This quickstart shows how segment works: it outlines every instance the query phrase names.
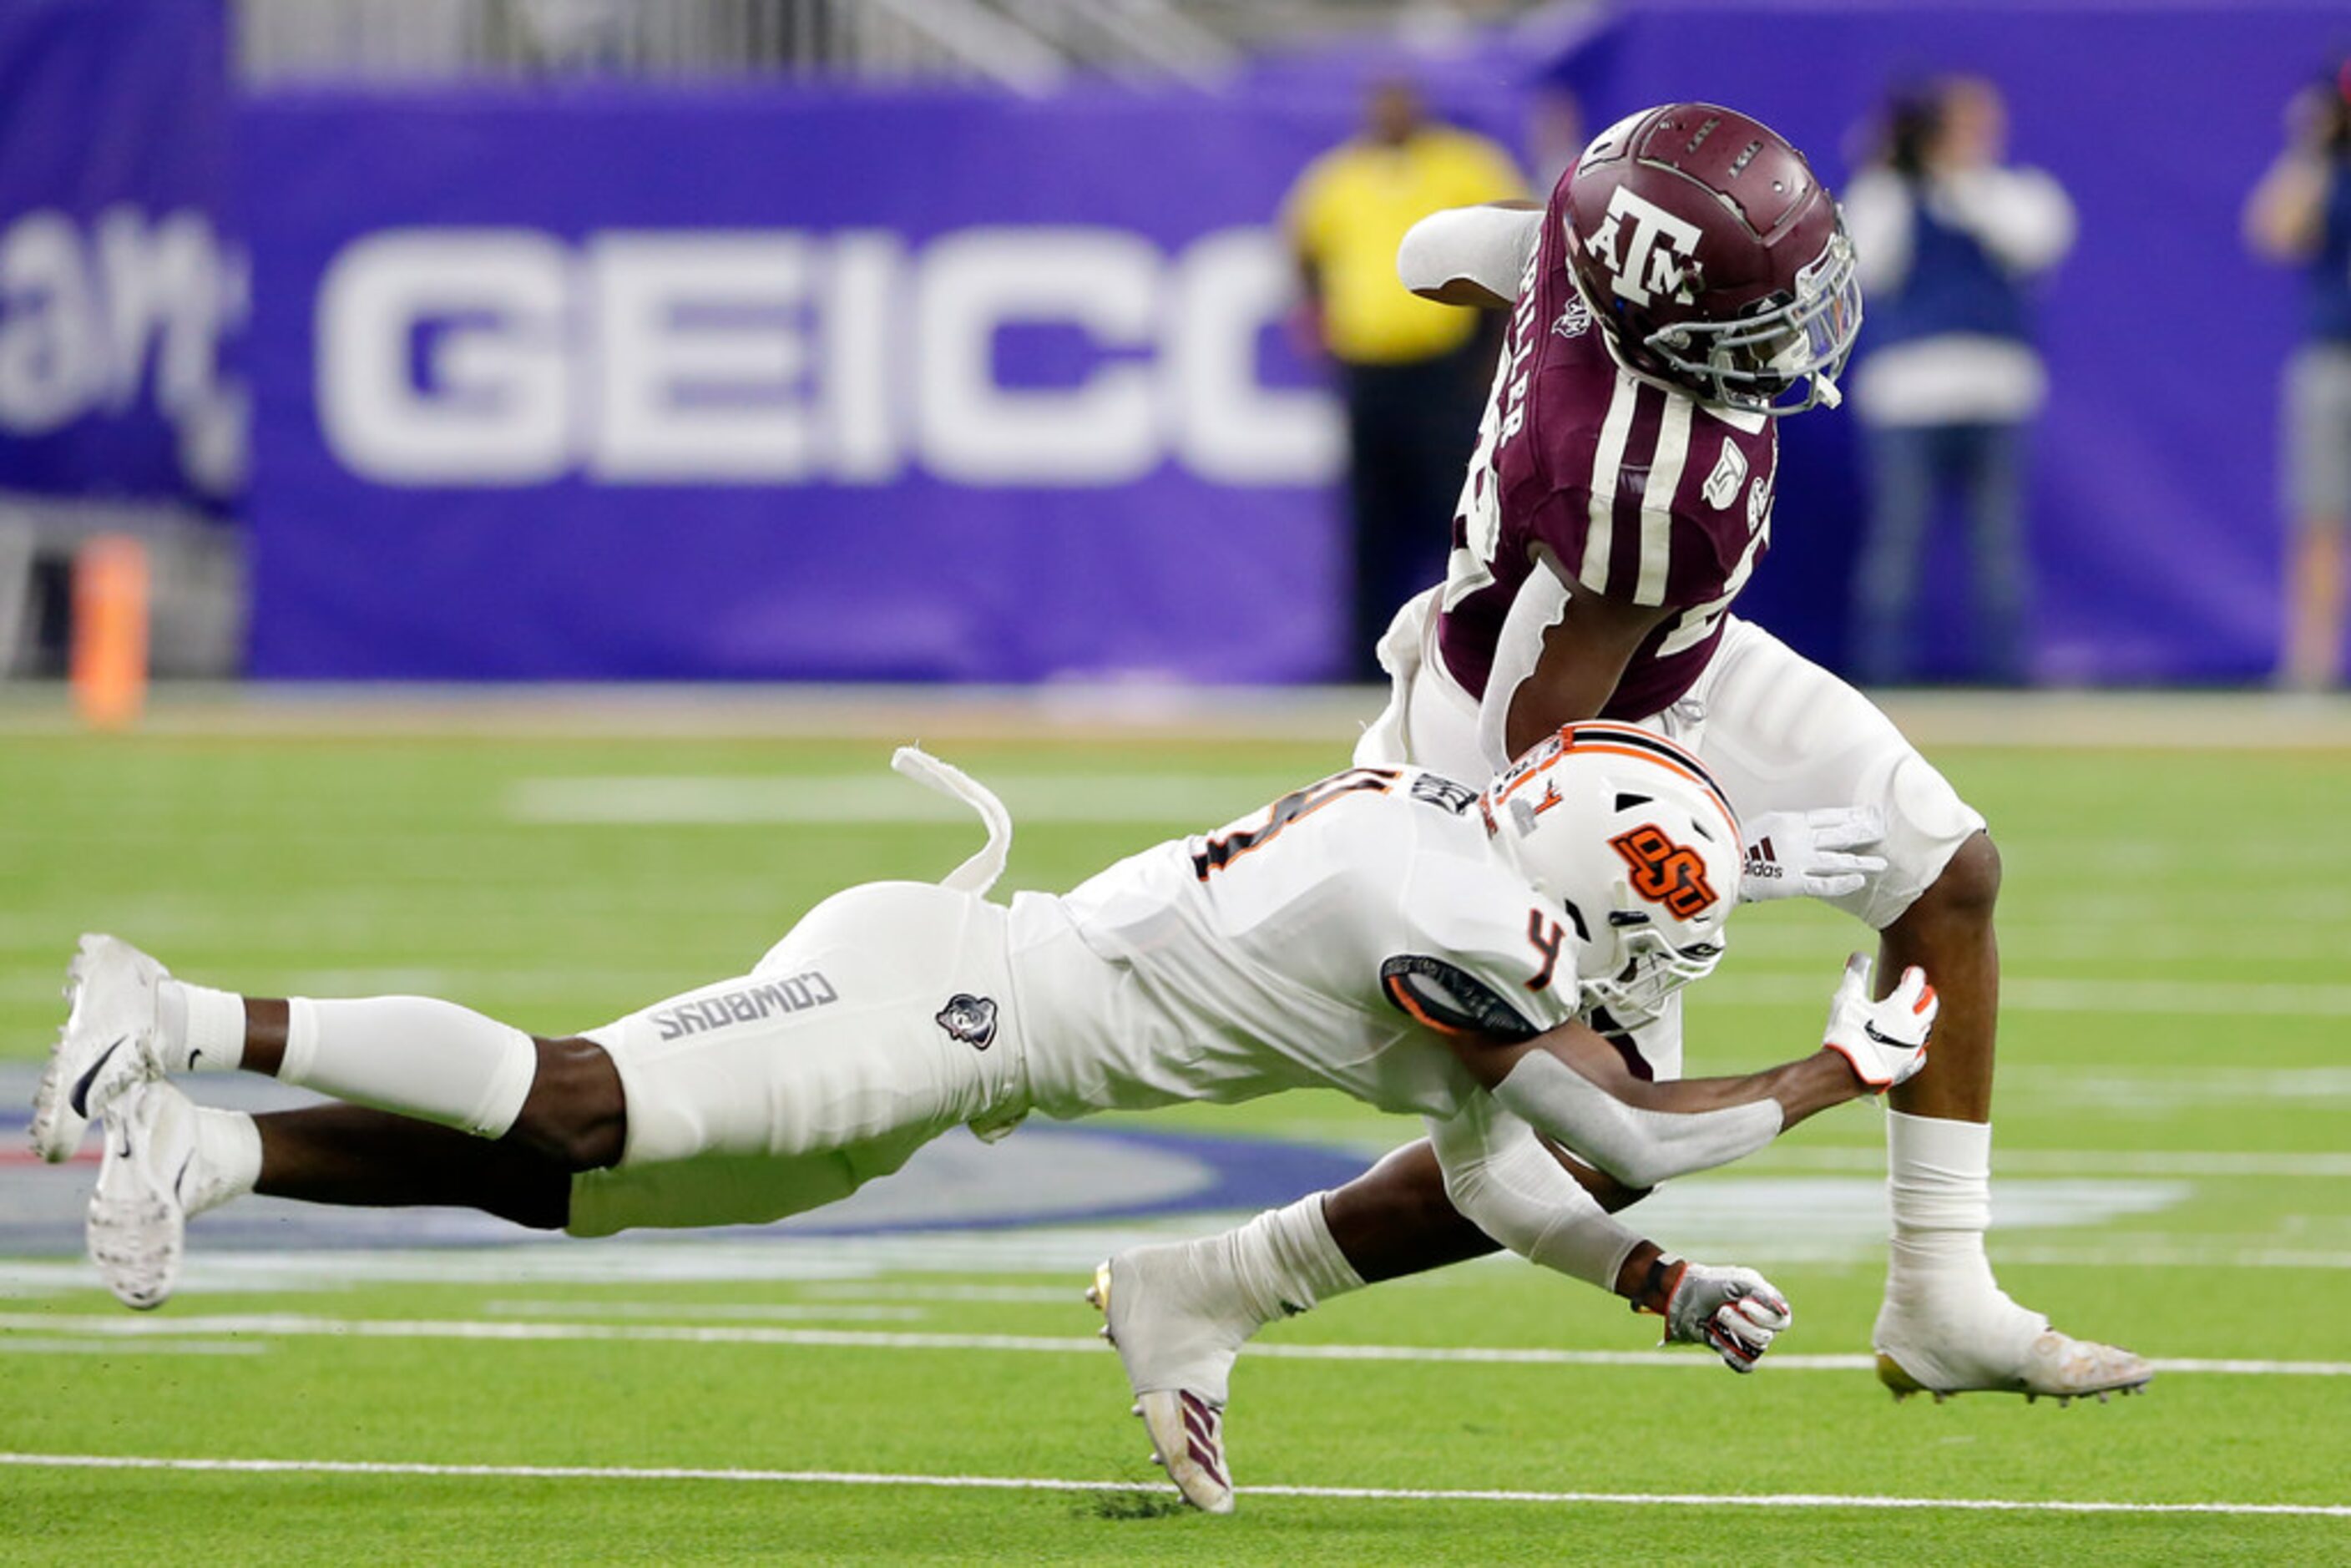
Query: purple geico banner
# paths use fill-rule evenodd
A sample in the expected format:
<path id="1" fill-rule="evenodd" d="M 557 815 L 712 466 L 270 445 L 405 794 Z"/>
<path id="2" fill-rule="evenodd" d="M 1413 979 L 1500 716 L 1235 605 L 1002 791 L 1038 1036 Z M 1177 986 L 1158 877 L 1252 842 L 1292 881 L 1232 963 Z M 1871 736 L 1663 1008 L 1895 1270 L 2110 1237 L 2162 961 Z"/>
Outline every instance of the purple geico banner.
<path id="1" fill-rule="evenodd" d="M 227 94 L 218 0 L 11 0 L 0 5 L 0 490 L 221 504 L 243 480 L 246 393 L 224 368 L 224 347 L 243 323 L 243 262 L 218 231 L 229 180 Z"/>
<path id="2" fill-rule="evenodd" d="M 344 678 L 781 677 L 1019 681 L 1140 673 L 1217 681 L 1315 679 L 1339 668 L 1344 538 L 1331 492 L 1341 457 L 1334 406 L 1279 332 L 1290 286 L 1270 217 L 1295 171 L 1348 131 L 1359 80 L 1401 61 L 1286 57 L 1217 94 L 1080 91 L 1035 101 L 947 93 L 554 91 L 265 96 L 238 105 L 236 155 L 255 279 L 254 670 L 261 675 Z M 2137 682 L 2258 679 L 2275 647 L 2282 534 L 2275 486 L 2276 373 L 2293 341 L 2296 279 L 2246 256 L 2237 228 L 2242 197 L 2279 143 L 2279 108 L 2348 38 L 2335 9 L 2296 0 L 2086 0 L 2024 6 L 1654 0 L 1545 52 L 1506 40 L 1430 78 L 1434 97 L 1506 135 L 1531 84 L 1548 76 L 1581 90 L 1592 128 L 1647 103 L 1688 96 L 1738 102 L 1807 146 L 1833 183 L 1852 173 L 1859 125 L 1891 82 L 1933 68 L 1987 72 L 2011 97 L 2017 152 L 2072 190 L 2081 241 L 2037 300 L 2053 395 L 2033 438 L 2034 663 L 2048 681 Z M 1838 662 L 1865 498 L 1854 416 L 1820 411 L 1786 424 L 1773 549 L 1739 608 L 1818 659 Z M 1949 533 L 1930 559 L 1922 618 L 1932 671 L 1965 651 L 1964 573 Z"/>
<path id="3" fill-rule="evenodd" d="M 256 674 L 332 678 L 790 678 L 1015 681 L 1135 674 L 1222 681 L 1317 678 L 1338 658 L 1343 557 L 1328 488 L 1341 464 L 1341 431 L 1331 396 L 1287 354 L 1280 327 L 1292 282 L 1270 218 L 1294 170 L 1345 131 L 1343 113 L 1183 97 L 1077 96 L 1041 104 L 974 96 L 597 94 L 271 97 L 244 106 L 239 147 L 254 253 Z"/>

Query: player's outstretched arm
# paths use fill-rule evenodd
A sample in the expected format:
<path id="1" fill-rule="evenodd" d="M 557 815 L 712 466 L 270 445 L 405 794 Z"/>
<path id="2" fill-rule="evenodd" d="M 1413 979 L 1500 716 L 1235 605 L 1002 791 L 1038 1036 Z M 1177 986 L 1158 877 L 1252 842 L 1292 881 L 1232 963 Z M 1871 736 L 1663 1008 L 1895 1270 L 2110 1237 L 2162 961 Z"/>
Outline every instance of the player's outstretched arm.
<path id="1" fill-rule="evenodd" d="M 1538 242 L 1541 211 L 1540 204 L 1515 199 L 1488 204 L 1442 210 L 1421 220 L 1407 231 L 1398 248 L 1398 278 L 1416 296 L 1441 304 L 1492 309 L 1509 308 L 1515 301 L 1520 280 Z"/>
<path id="2" fill-rule="evenodd" d="M 1583 1024 L 1572 1022 L 1524 1041 L 1508 1041 L 1483 1035 L 1447 1035 L 1456 1054 L 1500 1104 L 1616 1179 L 1637 1187 L 1734 1161 L 1765 1145 L 1781 1132 L 1819 1111 L 1901 1082 L 1922 1066 L 1938 1003 L 1922 971 L 1909 968 L 1891 996 L 1873 1002 L 1868 996 L 1869 960 L 1855 955 L 1834 996 L 1822 1049 L 1810 1056 L 1752 1074 L 1660 1083 L 1637 1079 L 1608 1040 Z"/>
<path id="3" fill-rule="evenodd" d="M 1573 1171 L 1583 1168 L 1505 1109 L 1487 1100 L 1427 1126 L 1451 1202 L 1483 1230 L 1529 1260 L 1605 1289 L 1666 1321 L 1665 1342 L 1708 1344 L 1735 1372 L 1749 1372 L 1792 1318 L 1784 1296 L 1753 1270 L 1708 1267 L 1675 1257 L 1613 1220 Z"/>

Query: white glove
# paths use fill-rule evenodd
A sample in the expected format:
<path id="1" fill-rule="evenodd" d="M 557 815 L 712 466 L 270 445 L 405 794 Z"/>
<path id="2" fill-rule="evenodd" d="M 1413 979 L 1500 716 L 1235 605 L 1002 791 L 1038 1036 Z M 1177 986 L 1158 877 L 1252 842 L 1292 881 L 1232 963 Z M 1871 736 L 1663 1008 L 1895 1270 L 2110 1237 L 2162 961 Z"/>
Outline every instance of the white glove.
<path id="1" fill-rule="evenodd" d="M 1870 999 L 1871 959 L 1855 953 L 1848 960 L 1843 979 L 1834 994 L 1823 1044 L 1844 1056 L 1857 1077 L 1873 1090 L 1884 1091 L 1907 1081 L 1923 1068 L 1940 1001 L 1922 969 L 1913 967 L 1905 969 L 1899 985 L 1883 1000 Z"/>
<path id="2" fill-rule="evenodd" d="M 1839 807 L 1796 812 L 1764 813 L 1747 820 L 1740 902 L 1750 903 L 1793 897 L 1837 898 L 1860 891 L 1868 875 L 1886 870 L 1887 862 L 1881 855 L 1849 852 L 1876 847 L 1884 835 L 1883 815 L 1876 807 Z"/>
<path id="3" fill-rule="evenodd" d="M 1759 1273 L 1746 1268 L 1715 1268 L 1695 1263 L 1679 1263 L 1680 1276 L 1672 1288 L 1666 1307 L 1665 1343 L 1703 1343 L 1711 1347 L 1734 1372 L 1750 1373 L 1778 1333 L 1792 1325 L 1792 1311 L 1783 1295 Z"/>

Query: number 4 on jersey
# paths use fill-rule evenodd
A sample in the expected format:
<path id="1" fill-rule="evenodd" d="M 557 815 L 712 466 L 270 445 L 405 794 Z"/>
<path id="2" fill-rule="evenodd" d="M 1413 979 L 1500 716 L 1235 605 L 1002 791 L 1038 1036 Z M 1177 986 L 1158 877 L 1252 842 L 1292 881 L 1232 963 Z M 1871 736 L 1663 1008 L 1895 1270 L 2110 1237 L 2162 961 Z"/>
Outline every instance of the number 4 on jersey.
<path id="1" fill-rule="evenodd" d="M 1191 858 L 1197 878 L 1202 882 L 1246 854 L 1272 841 L 1287 826 L 1348 794 L 1366 790 L 1386 794 L 1400 775 L 1395 769 L 1353 768 L 1280 798 L 1270 807 L 1264 822 L 1253 828 L 1238 829 L 1207 839 Z"/>

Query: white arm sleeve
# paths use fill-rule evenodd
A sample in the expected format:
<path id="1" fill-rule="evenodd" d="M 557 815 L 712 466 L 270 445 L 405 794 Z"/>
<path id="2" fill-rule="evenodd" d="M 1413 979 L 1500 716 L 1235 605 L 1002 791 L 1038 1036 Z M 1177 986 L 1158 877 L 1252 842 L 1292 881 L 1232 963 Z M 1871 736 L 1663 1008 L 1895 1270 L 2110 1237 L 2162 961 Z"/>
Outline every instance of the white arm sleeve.
<path id="1" fill-rule="evenodd" d="M 1742 1105 L 1694 1113 L 1656 1112 L 1627 1104 L 1547 1051 L 1529 1051 L 1492 1091 L 1495 1099 L 1535 1128 L 1625 1185 L 1645 1189 L 1672 1177 L 1729 1163 L 1767 1145 L 1783 1128 L 1782 1107 L 1771 1098 Z"/>
<path id="2" fill-rule="evenodd" d="M 1444 1175 L 1447 1197 L 1459 1211 L 1490 1237 L 1531 1261 L 1612 1291 L 1623 1262 L 1642 1239 L 1614 1222 L 1521 1121 L 1485 1096 L 1477 1096 L 1461 1113 L 1447 1120 L 1427 1119 L 1426 1126 Z"/>
<path id="3" fill-rule="evenodd" d="M 1472 206 L 1443 210 L 1422 219 L 1408 231 L 1398 247 L 1397 270 L 1404 286 L 1416 293 L 1436 291 L 1455 279 L 1468 280 L 1505 300 L 1516 298 L 1521 276 L 1537 246 L 1542 211 Z"/>

